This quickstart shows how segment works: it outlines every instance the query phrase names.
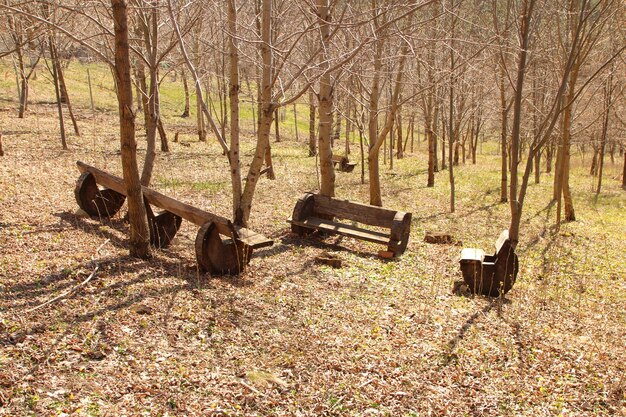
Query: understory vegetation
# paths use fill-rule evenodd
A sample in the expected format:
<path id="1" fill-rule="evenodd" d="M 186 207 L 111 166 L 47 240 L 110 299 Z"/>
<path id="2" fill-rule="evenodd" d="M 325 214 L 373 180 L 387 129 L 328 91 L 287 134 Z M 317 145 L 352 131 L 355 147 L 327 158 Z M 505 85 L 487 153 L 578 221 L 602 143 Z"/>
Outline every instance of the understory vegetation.
<path id="1" fill-rule="evenodd" d="M 555 227 L 555 207 L 550 204 L 553 175 L 542 172 L 541 183 L 529 185 L 519 246 L 520 270 L 516 285 L 504 298 L 494 299 L 452 291 L 462 279 L 458 263 L 461 247 L 478 247 L 490 252 L 499 233 L 510 225 L 509 205 L 500 203 L 500 156 L 497 131 L 483 134 L 475 166 L 470 161 L 455 167 L 457 211 L 449 214 L 449 185 L 446 170 L 438 172 L 434 188 L 426 187 L 427 149 L 421 135 L 412 153 L 380 169 L 384 206 L 413 213 L 410 245 L 402 258 L 386 261 L 375 256 L 382 247 L 335 236 L 296 237 L 286 221 L 301 194 L 319 188 L 317 158 L 308 156 L 307 112 L 298 113 L 300 140 L 296 142 L 290 111 L 280 125 L 282 141 L 271 143 L 276 180 L 260 179 L 248 227 L 276 240 L 273 247 L 256 250 L 248 268 L 242 275 L 213 277 L 198 273 L 193 245 L 197 227 L 185 221 L 171 248 L 154 252 L 151 260 L 129 258 L 124 210 L 112 219 L 99 221 L 79 215 L 74 197 L 77 159 L 120 175 L 118 115 L 110 75 L 104 67 L 90 64 L 96 109 L 91 111 L 85 66 L 72 61 L 66 72 L 82 136 L 69 135 L 67 151 L 61 150 L 52 87 L 43 70 L 30 84 L 30 109 L 24 119 L 17 118 L 14 82 L 8 61 L 2 63 L 0 122 L 5 154 L 0 160 L 0 415 L 169 416 L 296 416 L 300 415 L 385 416 L 610 416 L 626 414 L 626 194 L 621 187 L 621 164 L 606 160 L 602 193 L 595 195 L 596 178 L 588 175 L 589 153 L 573 152 L 571 184 L 578 220 Z M 231 205 L 228 164 L 217 141 L 198 142 L 193 119 L 180 119 L 182 97 L 179 81 L 169 77 L 161 84 L 162 118 L 170 139 L 179 131 L 178 143 L 170 142 L 171 153 L 158 153 L 152 187 L 176 199 L 229 218 Z M 336 197 L 367 203 L 369 185 L 361 183 L 358 143 L 353 143 L 352 161 L 359 163 L 353 173 L 337 173 Z M 451 233 L 455 244 L 434 245 L 423 242 L 426 231 Z M 255 151 L 252 125 L 243 126 L 241 151 L 246 157 Z M 342 259 L 343 267 L 335 269 L 314 262 L 325 251 Z M 139 136 L 139 156 L 145 152 L 144 138 Z M 92 280 L 77 287 L 97 269 Z M 343 138 L 334 145 L 343 151 Z"/>

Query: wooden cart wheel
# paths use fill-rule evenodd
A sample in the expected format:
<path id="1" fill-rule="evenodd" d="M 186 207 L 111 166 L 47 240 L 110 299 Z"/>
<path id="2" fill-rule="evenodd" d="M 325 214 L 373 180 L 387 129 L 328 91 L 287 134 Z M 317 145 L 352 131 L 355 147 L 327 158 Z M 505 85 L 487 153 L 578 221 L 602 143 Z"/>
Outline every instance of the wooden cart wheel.
<path id="1" fill-rule="evenodd" d="M 314 195 L 310 193 L 305 193 L 297 202 L 292 213 L 292 219 L 296 221 L 302 221 L 308 218 L 312 213 L 314 206 Z M 305 227 L 299 226 L 292 223 L 291 228 L 292 232 L 300 236 L 304 236 L 314 231 Z"/>
<path id="2" fill-rule="evenodd" d="M 122 206 L 126 197 L 122 194 L 110 189 L 106 189 L 100 190 L 97 185 L 95 178 L 90 172 L 85 172 L 80 175 L 75 188 L 75 198 L 80 208 L 93 217 L 108 218 L 116 214 Z"/>
<path id="3" fill-rule="evenodd" d="M 165 211 L 158 215 L 150 218 L 149 219 L 150 239 L 153 246 L 160 248 L 165 248 L 170 245 L 180 227 L 182 222 L 182 218 L 168 211 Z"/>
<path id="4" fill-rule="evenodd" d="M 196 255 L 200 270 L 203 272 L 209 272 L 217 275 L 238 274 L 244 271 L 251 258 L 252 248 L 229 238 L 224 238 L 219 234 L 215 225 L 213 222 L 207 222 L 198 231 L 195 244 Z"/>

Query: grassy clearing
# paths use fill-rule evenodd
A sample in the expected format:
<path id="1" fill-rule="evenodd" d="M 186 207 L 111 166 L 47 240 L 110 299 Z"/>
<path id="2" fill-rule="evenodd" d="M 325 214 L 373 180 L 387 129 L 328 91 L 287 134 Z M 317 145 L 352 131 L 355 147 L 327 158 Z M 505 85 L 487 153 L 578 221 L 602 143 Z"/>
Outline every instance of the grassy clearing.
<path id="1" fill-rule="evenodd" d="M 375 256 L 379 246 L 336 237 L 297 239 L 285 222 L 300 194 L 317 188 L 315 159 L 306 157 L 305 138 L 272 144 L 278 180 L 260 182 L 250 227 L 276 239 L 274 247 L 256 251 L 247 273 L 235 278 L 197 275 L 193 245 L 196 229 L 185 222 L 173 246 L 146 262 L 127 258 L 127 227 L 121 216 L 102 222 L 76 217 L 73 190 L 78 173 L 73 164 L 78 159 L 120 173 L 115 107 L 110 90 L 100 89 L 97 115 L 90 114 L 88 92 L 75 84 L 70 85 L 83 133 L 81 138 L 69 136 L 70 152 L 61 152 L 51 92 L 40 73 L 30 92 L 34 102 L 26 119 L 17 120 L 11 77 L 1 81 L 0 125 L 6 154 L 0 164 L 0 415 L 95 415 L 386 416 L 602 416 L 625 415 L 626 371 L 626 196 L 619 186 L 620 167 L 608 162 L 602 195 L 595 199 L 586 166 L 574 159 L 572 183 L 578 221 L 554 228 L 555 208 L 548 205 L 553 177 L 543 174 L 541 184 L 530 186 L 523 222 L 520 278 L 504 302 L 452 295 L 451 288 L 461 277 L 458 265 L 460 246 L 424 244 L 424 231 L 448 231 L 465 245 L 490 249 L 499 232 L 508 225 L 508 205 L 498 204 L 499 166 L 496 149 L 485 144 L 477 165 L 457 166 L 457 213 L 449 214 L 447 171 L 437 173 L 436 188 L 426 188 L 426 165 L 423 142 L 415 153 L 382 170 L 384 204 L 414 213 L 408 252 L 399 261 L 382 261 Z M 172 153 L 158 155 L 154 186 L 169 195 L 224 216 L 230 217 L 229 179 L 221 149 L 213 140 L 203 144 L 190 134 L 180 135 L 188 147 L 172 143 Z M 337 173 L 338 197 L 367 202 L 367 185 L 360 184 L 359 165 L 352 174 Z M 177 119 L 177 92 L 168 93 L 164 85 L 166 128 L 193 131 L 193 120 Z M 71 296 L 33 312 L 27 311 L 83 282 L 93 269 L 93 257 L 100 267 L 95 279 Z M 316 264 L 313 259 L 325 250 L 340 256 L 346 266 L 337 270 Z M 247 163 L 254 148 L 253 139 L 245 136 L 242 152 Z M 110 77 L 105 69 L 94 65 L 92 80 Z M 72 80 L 87 79 L 77 70 Z"/>

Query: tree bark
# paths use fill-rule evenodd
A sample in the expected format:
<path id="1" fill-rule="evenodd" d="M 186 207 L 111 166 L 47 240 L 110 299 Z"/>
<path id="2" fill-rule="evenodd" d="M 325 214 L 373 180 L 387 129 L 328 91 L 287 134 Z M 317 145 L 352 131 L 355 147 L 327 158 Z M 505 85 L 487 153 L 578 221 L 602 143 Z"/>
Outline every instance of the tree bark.
<path id="1" fill-rule="evenodd" d="M 317 139 L 315 133 L 316 107 L 315 103 L 316 99 L 315 94 L 312 87 L 309 90 L 309 156 L 313 156 L 317 155 Z"/>
<path id="2" fill-rule="evenodd" d="M 241 179 L 240 148 L 239 113 L 239 93 L 240 89 L 238 44 L 236 36 L 237 32 L 237 11 L 235 0 L 228 0 L 228 25 L 230 34 L 229 39 L 229 81 L 230 121 L 230 135 L 229 160 L 233 198 L 233 219 L 241 219 L 243 214 L 241 205 L 242 185 Z"/>
<path id="3" fill-rule="evenodd" d="M 333 197 L 335 193 L 335 173 L 332 158 L 332 146 L 331 139 L 332 129 L 333 89 L 331 75 L 329 71 L 329 58 L 328 54 L 330 30 L 329 25 L 331 17 L 329 7 L 329 0 L 317 0 L 317 13 L 322 45 L 322 52 L 320 56 L 320 64 L 324 72 L 320 80 L 319 103 L 319 137 L 318 142 L 320 161 L 320 176 L 321 174 L 320 194 L 330 197 Z M 341 121 L 337 112 L 338 124 Z"/>
<path id="4" fill-rule="evenodd" d="M 181 115 L 182 118 L 186 118 L 189 117 L 190 113 L 190 97 L 189 88 L 186 75 L 184 70 L 181 71 L 181 76 L 184 89 L 185 99 L 185 105 L 183 113 Z"/>
<path id="5" fill-rule="evenodd" d="M 120 125 L 120 131 L 121 153 L 123 176 L 126 188 L 128 205 L 128 212 L 130 224 L 130 255 L 138 257 L 146 257 L 150 256 L 149 241 L 149 233 L 145 207 L 143 199 L 136 157 L 135 124 L 135 115 L 132 108 L 133 103 L 130 67 L 127 5 L 125 0 L 111 0 L 113 12 L 115 39 L 115 66 L 114 70 L 117 85 Z"/>

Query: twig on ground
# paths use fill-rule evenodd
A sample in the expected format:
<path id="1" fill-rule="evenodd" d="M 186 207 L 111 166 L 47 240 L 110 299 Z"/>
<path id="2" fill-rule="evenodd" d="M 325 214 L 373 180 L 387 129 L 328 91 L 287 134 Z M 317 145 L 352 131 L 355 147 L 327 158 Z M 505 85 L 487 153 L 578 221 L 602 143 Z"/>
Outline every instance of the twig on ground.
<path id="1" fill-rule="evenodd" d="M 69 290 L 45 302 L 34 307 L 24 311 L 24 313 L 29 313 L 60 300 L 74 293 L 86 285 L 94 278 L 96 274 L 99 269 L 99 265 L 98 265 L 92 256 L 92 262 L 95 264 L 94 269 L 90 275 L 83 281 Z M 100 250 L 111 240 L 107 238 L 96 250 L 96 255 L 99 254 Z"/>

